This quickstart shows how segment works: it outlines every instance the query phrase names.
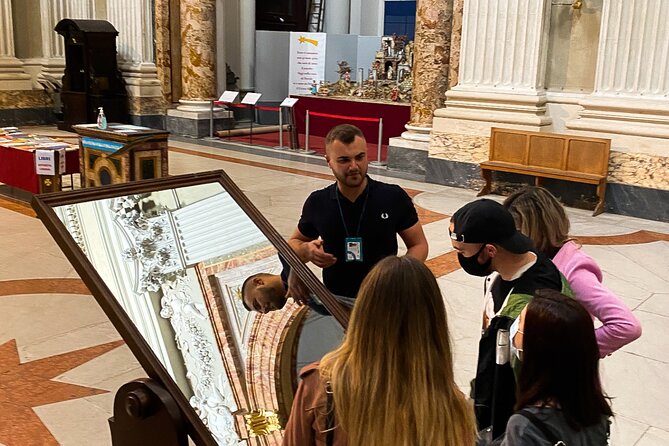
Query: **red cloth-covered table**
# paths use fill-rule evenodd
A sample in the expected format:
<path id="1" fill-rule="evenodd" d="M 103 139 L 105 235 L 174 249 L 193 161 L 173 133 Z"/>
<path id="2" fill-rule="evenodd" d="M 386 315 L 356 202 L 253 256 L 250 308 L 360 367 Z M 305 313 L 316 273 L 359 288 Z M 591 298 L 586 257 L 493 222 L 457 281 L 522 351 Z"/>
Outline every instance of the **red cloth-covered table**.
<path id="1" fill-rule="evenodd" d="M 305 133 L 305 121 L 306 111 L 366 118 L 383 118 L 382 144 L 388 144 L 389 137 L 396 137 L 401 135 L 410 119 L 410 105 L 391 102 L 370 102 L 370 100 L 361 100 L 336 97 L 306 96 L 300 95 L 295 97 L 299 99 L 294 107 L 296 126 L 299 133 Z M 338 124 L 349 123 L 355 125 L 361 129 L 368 143 L 378 143 L 378 122 L 370 122 L 310 116 L 310 135 L 325 136 L 330 129 Z"/>
<path id="2" fill-rule="evenodd" d="M 43 186 L 40 190 L 40 179 L 35 170 L 35 151 L 0 145 L 0 182 L 35 194 L 46 191 Z M 79 173 L 79 150 L 66 150 L 66 174 Z"/>

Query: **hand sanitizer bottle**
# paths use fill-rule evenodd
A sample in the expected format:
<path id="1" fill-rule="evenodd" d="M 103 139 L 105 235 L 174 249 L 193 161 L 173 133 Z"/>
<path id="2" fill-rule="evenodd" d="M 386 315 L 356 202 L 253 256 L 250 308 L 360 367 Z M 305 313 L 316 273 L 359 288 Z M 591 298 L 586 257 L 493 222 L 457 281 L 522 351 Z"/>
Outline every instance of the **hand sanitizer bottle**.
<path id="1" fill-rule="evenodd" d="M 104 113 L 103 107 L 99 107 L 98 110 L 99 110 L 97 120 L 97 125 L 99 129 L 107 129 L 107 121 L 106 117 Z"/>

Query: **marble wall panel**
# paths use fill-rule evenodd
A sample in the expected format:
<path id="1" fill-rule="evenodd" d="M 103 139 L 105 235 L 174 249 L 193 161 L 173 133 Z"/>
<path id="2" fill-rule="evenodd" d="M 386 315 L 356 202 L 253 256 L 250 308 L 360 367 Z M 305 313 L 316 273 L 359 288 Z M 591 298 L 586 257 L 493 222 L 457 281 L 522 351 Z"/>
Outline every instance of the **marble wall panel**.
<path id="1" fill-rule="evenodd" d="M 485 136 L 475 136 L 452 133 L 433 132 L 430 142 L 429 151 L 429 156 L 435 158 L 450 159 L 448 160 L 474 163 L 478 163 L 488 159 L 489 149 L 489 137 Z"/>
<path id="2" fill-rule="evenodd" d="M 2 90 L 0 93 L 0 109 L 19 109 L 32 108 L 49 107 L 53 106 L 53 98 L 45 92 L 41 90 Z"/>
<path id="3" fill-rule="evenodd" d="M 612 183 L 618 183 L 662 190 L 669 190 L 669 157 L 638 153 L 631 153 L 612 150 L 610 154 L 608 181 Z M 475 136 L 452 133 L 433 132 L 429 148 L 429 158 L 440 159 L 477 164 L 488 159 L 489 153 L 489 136 Z"/>
<path id="4" fill-rule="evenodd" d="M 129 114 L 134 115 L 151 115 L 164 114 L 165 108 L 163 97 L 129 97 L 128 102 Z"/>

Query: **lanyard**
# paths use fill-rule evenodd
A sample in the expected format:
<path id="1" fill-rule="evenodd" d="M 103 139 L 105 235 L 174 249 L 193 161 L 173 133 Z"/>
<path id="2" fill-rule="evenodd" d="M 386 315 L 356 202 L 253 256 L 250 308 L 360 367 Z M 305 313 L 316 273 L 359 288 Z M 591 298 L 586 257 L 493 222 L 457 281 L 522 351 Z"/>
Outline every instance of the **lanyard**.
<path id="1" fill-rule="evenodd" d="M 366 195 L 364 200 L 362 210 L 358 222 L 356 232 L 354 235 L 356 237 L 360 234 L 360 230 L 362 221 L 364 215 L 369 194 L 369 181 L 365 190 Z M 342 223 L 344 227 L 347 238 L 350 237 L 348 229 L 343 213 L 339 197 L 340 193 L 336 184 L 335 183 L 336 192 L 336 198 L 341 219 Z"/>

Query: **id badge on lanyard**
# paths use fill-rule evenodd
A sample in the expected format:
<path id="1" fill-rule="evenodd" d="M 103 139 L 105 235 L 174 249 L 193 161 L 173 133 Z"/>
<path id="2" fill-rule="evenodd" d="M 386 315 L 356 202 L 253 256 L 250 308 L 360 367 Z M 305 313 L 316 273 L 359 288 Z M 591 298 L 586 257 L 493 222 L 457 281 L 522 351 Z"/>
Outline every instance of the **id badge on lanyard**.
<path id="1" fill-rule="evenodd" d="M 362 238 L 358 237 L 346 237 L 345 240 L 345 258 L 346 262 L 363 262 L 363 251 Z"/>
<path id="2" fill-rule="evenodd" d="M 363 242 L 361 237 L 350 237 L 339 199 L 339 192 L 336 190 L 336 197 L 341 219 L 346 235 L 344 243 L 345 262 L 363 262 Z M 369 184 L 366 189 L 366 193 L 362 208 L 362 210 L 359 218 L 355 235 L 360 234 L 360 230 L 364 214 L 366 209 L 367 201 L 369 194 Z"/>

